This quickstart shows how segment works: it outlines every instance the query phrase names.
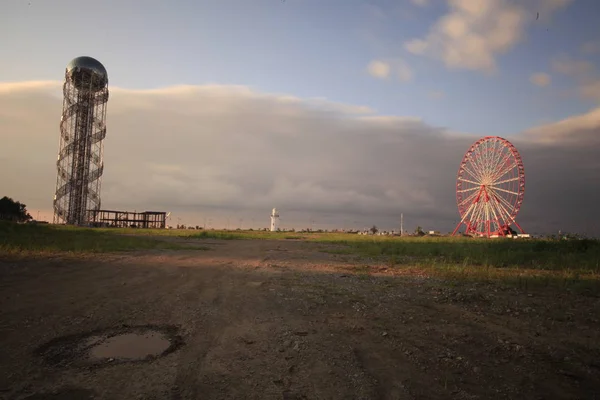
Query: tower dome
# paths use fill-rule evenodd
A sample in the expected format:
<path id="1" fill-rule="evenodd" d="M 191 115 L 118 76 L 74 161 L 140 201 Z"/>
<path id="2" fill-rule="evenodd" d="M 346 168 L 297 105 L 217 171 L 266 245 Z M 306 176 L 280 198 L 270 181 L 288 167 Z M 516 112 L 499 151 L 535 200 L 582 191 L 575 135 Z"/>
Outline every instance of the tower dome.
<path id="1" fill-rule="evenodd" d="M 104 88 L 108 83 L 108 75 L 105 67 L 97 60 L 91 57 L 85 56 L 81 56 L 72 60 L 67 64 L 66 71 L 66 75 L 73 81 L 76 88 L 80 90 L 87 90 L 98 91 Z"/>

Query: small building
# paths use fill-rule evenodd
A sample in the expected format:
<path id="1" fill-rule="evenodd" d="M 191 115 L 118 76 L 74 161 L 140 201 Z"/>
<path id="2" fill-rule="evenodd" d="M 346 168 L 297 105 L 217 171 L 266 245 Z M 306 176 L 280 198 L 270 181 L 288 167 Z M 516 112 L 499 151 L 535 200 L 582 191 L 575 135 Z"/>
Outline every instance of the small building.
<path id="1" fill-rule="evenodd" d="M 89 224 L 95 227 L 128 227 L 150 229 L 162 229 L 166 228 L 166 212 L 151 211 L 137 212 L 107 210 L 89 210 Z"/>

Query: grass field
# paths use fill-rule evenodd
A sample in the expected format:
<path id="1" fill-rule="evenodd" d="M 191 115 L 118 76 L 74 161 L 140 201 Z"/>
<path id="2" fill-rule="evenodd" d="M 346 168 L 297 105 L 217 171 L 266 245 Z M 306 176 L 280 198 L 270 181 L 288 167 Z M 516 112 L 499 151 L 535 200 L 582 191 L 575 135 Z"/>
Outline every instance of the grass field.
<path id="1" fill-rule="evenodd" d="M 409 274 L 415 271 L 456 281 L 472 280 L 485 281 L 503 281 L 522 286 L 551 286 L 600 293 L 600 241 L 587 239 L 583 240 L 496 239 L 492 240 L 457 237 L 402 237 L 368 236 L 334 233 L 305 233 L 246 231 L 151 230 L 135 229 L 94 229 L 47 225 L 18 225 L 10 223 L 0 223 L 0 254 L 27 254 L 61 252 L 90 253 L 153 249 L 207 249 L 203 247 L 185 245 L 201 243 L 203 239 L 238 240 L 301 240 L 320 243 L 320 250 L 357 263 L 357 272 L 368 273 L 370 265 L 379 264 L 396 271 Z M 179 237 L 187 240 L 169 241 L 164 237 Z"/>
<path id="2" fill-rule="evenodd" d="M 188 247 L 181 244 L 164 241 L 150 235 L 142 236 L 125 235 L 121 232 L 105 230 L 49 225 L 17 224 L 0 221 L 0 254 L 38 254 L 62 252 L 87 253 L 115 252 L 133 250 L 162 249 L 183 249 Z"/>
<path id="3" fill-rule="evenodd" d="M 337 248 L 324 250 L 342 255 L 356 255 L 382 261 L 391 269 L 408 273 L 422 273 L 443 278 L 455 283 L 467 281 L 492 282 L 501 282 L 527 289 L 535 287 L 551 287 L 576 291 L 594 295 L 600 295 L 600 241 L 595 240 L 487 239 L 479 239 L 459 237 L 421 237 L 395 238 L 352 236 L 345 239 L 337 237 L 322 237 L 317 240 L 345 245 Z"/>

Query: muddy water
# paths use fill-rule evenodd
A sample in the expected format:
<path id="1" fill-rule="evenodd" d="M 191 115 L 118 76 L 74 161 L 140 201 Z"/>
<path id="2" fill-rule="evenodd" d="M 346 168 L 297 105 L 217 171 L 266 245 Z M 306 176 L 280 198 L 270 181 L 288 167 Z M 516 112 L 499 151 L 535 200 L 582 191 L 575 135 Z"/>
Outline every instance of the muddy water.
<path id="1" fill-rule="evenodd" d="M 115 336 L 103 340 L 99 337 L 93 337 L 88 340 L 88 344 L 93 346 L 88 353 L 91 359 L 125 359 L 129 360 L 136 359 L 143 359 L 148 356 L 158 356 L 170 346 L 169 340 L 163 335 L 157 332 L 149 332 L 144 334 L 128 333 Z"/>

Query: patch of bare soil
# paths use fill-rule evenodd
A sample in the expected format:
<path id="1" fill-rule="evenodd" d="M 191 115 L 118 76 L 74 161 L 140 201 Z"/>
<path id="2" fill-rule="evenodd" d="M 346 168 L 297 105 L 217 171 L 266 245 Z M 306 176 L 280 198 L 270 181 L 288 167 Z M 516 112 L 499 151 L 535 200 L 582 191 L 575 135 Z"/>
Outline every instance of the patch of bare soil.
<path id="1" fill-rule="evenodd" d="M 115 255 L 38 259 L 0 259 L 0 397 L 10 399 L 460 399 L 592 399 L 600 393 L 600 303 L 599 299 L 549 291 L 526 292 L 489 285 L 468 284 L 456 286 L 422 276 L 395 276 L 394 268 L 376 267 L 364 270 L 365 261 L 319 252 L 323 245 L 292 241 L 210 241 L 210 251 L 151 251 Z M 160 350 L 132 361 L 118 356 L 134 351 L 126 346 L 111 349 L 110 358 L 92 362 L 95 345 L 116 342 L 120 335 L 131 341 L 133 334 L 146 334 L 163 335 Z"/>

